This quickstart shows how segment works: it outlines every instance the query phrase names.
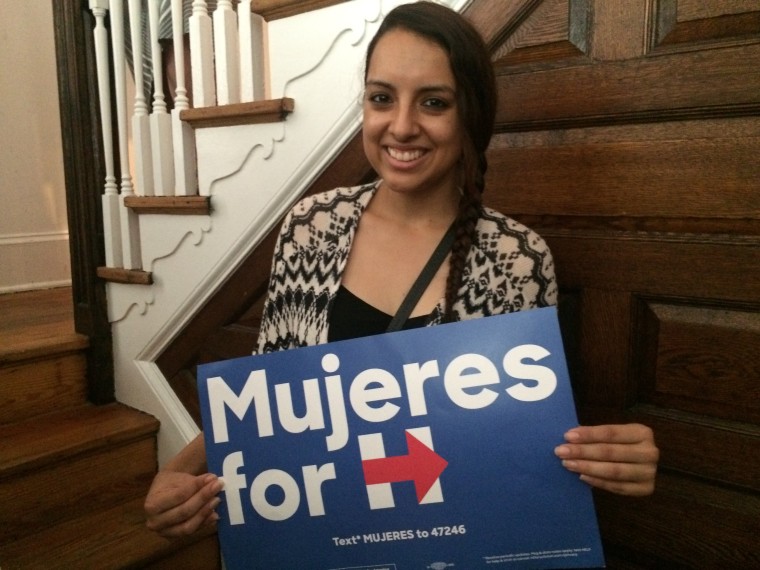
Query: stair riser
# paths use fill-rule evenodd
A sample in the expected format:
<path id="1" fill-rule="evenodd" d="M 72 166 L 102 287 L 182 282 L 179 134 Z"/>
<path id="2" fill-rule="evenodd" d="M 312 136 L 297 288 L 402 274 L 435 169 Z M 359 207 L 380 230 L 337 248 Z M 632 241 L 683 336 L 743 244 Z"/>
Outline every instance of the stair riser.
<path id="1" fill-rule="evenodd" d="M 51 412 L 64 408 L 84 404 L 86 397 L 86 388 L 85 384 L 86 362 L 85 355 L 80 352 L 59 355 L 27 361 L 17 362 L 0 367 L 0 424 L 8 423 Z"/>
<path id="2" fill-rule="evenodd" d="M 94 512 L 88 517 L 83 517 L 23 538 L 10 544 L 0 545 L 0 561 L 3 570 L 179 570 L 219 570 L 221 566 L 217 536 L 213 529 L 206 529 L 191 537 L 172 539 L 166 539 L 146 529 L 141 498 L 102 513 Z M 189 549 L 188 555 L 183 552 L 185 548 Z"/>
<path id="3" fill-rule="evenodd" d="M 129 569 L 154 570 L 174 570 L 178 569 L 187 570 L 217 570 L 221 568 L 219 541 L 217 535 L 207 537 L 203 540 L 176 552 L 154 563 L 130 566 Z"/>
<path id="4" fill-rule="evenodd" d="M 0 535 L 0 544 L 37 532 L 51 525 L 124 502 L 132 498 L 144 496 L 157 467 L 156 460 L 156 443 L 154 438 L 146 438 L 115 448 L 105 449 L 101 452 L 58 462 L 50 467 L 0 481 Z"/>

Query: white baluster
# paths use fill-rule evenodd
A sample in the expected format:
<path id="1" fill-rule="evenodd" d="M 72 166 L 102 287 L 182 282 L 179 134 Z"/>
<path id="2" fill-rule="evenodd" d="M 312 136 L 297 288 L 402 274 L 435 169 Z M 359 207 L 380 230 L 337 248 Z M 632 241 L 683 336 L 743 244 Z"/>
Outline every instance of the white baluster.
<path id="1" fill-rule="evenodd" d="M 145 196 L 154 196 L 154 187 L 150 133 L 149 110 L 145 96 L 144 79 L 142 71 L 143 51 L 143 44 L 141 34 L 142 13 L 140 0 L 128 0 L 131 36 L 131 43 L 133 51 L 133 61 L 135 84 L 134 112 L 132 117 L 133 139 L 135 163 L 136 192 Z"/>
<path id="2" fill-rule="evenodd" d="M 129 133 L 127 129 L 127 69 L 124 51 L 124 5 L 121 0 L 111 0 L 111 48 L 113 56 L 114 88 L 116 92 L 116 122 L 118 129 L 119 153 L 119 162 L 121 166 L 121 195 L 119 201 L 119 210 L 121 218 L 121 242 L 123 261 L 123 268 L 128 269 L 139 269 L 143 266 L 140 256 L 140 227 L 136 214 L 124 205 L 124 200 L 135 195 L 132 183 L 132 176 L 129 170 Z"/>
<path id="3" fill-rule="evenodd" d="M 187 96 L 187 89 L 185 79 L 185 43 L 183 39 L 182 12 L 182 0 L 172 0 L 172 34 L 174 41 L 174 64 L 176 68 L 177 86 L 174 98 L 174 109 L 172 109 L 172 137 L 174 141 L 174 170 L 175 192 L 178 196 L 190 196 L 198 193 L 198 184 L 195 169 L 195 134 L 192 127 L 180 120 L 179 115 L 183 110 L 191 108 Z"/>
<path id="4" fill-rule="evenodd" d="M 155 190 L 155 195 L 160 196 L 174 195 L 174 174 L 171 118 L 167 110 L 163 88 L 163 72 L 161 52 L 158 35 L 158 25 L 159 21 L 158 2 L 154 0 L 149 3 L 149 16 L 154 93 L 152 112 L 150 117 L 151 131 L 151 144 L 153 155 L 153 166 Z"/>
<path id="5" fill-rule="evenodd" d="M 214 52 L 216 77 L 217 105 L 231 104 L 240 102 L 240 78 L 239 45 L 237 30 L 237 19 L 232 7 L 232 0 L 219 0 L 213 15 L 213 22 Z"/>
<path id="6" fill-rule="evenodd" d="M 267 40 L 266 36 L 267 32 L 266 22 L 263 17 L 252 12 L 252 0 L 241 0 L 238 6 L 239 38 L 240 46 L 240 65 L 241 101 L 248 102 L 267 99 L 268 54 L 266 50 Z"/>
<path id="7" fill-rule="evenodd" d="M 119 198 L 114 166 L 114 156 L 111 123 L 110 75 L 108 57 L 108 37 L 104 22 L 108 7 L 108 0 L 89 0 L 89 7 L 95 18 L 95 27 L 93 31 L 95 46 L 99 94 L 102 132 L 106 175 L 102 201 L 106 263 L 107 267 L 122 267 L 122 255 L 119 210 Z"/>
<path id="8" fill-rule="evenodd" d="M 205 0 L 193 0 L 193 11 L 189 21 L 189 27 L 191 51 L 192 80 L 193 94 L 193 106 L 197 108 L 216 105 L 214 78 L 213 42 L 212 31 L 212 21 L 208 14 Z"/>

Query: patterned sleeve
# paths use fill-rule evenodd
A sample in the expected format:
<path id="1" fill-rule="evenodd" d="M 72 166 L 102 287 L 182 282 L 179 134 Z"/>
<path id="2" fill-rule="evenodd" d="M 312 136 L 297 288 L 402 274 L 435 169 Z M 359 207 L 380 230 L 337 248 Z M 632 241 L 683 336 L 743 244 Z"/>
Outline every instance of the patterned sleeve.
<path id="1" fill-rule="evenodd" d="M 276 281 L 275 276 L 284 274 L 284 236 L 289 233 L 289 229 L 292 223 L 293 209 L 284 218 L 276 243 L 272 261 L 267 294 L 263 308 L 256 348 L 252 354 L 262 354 L 279 350 L 285 341 L 282 337 L 281 331 L 287 330 L 282 311 L 277 310 L 275 299 Z"/>

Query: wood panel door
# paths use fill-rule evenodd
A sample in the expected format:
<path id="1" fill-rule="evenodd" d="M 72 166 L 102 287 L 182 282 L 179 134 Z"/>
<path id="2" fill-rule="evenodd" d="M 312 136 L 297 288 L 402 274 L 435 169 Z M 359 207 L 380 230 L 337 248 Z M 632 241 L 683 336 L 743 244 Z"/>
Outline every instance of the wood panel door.
<path id="1" fill-rule="evenodd" d="M 487 203 L 525 222 L 545 236 L 554 252 L 561 289 L 561 317 L 583 422 L 642 422 L 654 428 L 662 456 L 656 493 L 647 499 L 620 498 L 602 492 L 595 495 L 610 568 L 760 568 L 760 219 L 760 0 L 611 0 L 475 1 L 467 12 L 492 46 L 500 94 L 497 135 L 490 148 Z"/>

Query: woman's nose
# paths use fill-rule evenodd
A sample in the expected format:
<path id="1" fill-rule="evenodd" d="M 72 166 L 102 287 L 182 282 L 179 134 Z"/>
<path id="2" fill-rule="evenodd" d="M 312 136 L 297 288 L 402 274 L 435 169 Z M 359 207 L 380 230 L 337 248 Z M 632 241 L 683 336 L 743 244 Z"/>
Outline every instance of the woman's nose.
<path id="1" fill-rule="evenodd" d="M 418 133 L 418 125 L 415 111 L 411 106 L 403 105 L 396 106 L 391 122 L 390 131 L 397 139 L 402 140 L 410 138 Z"/>

